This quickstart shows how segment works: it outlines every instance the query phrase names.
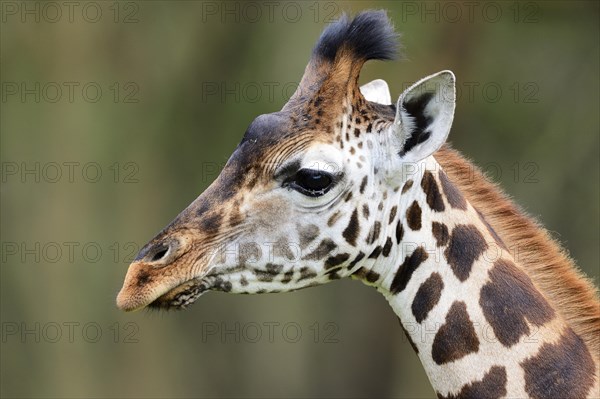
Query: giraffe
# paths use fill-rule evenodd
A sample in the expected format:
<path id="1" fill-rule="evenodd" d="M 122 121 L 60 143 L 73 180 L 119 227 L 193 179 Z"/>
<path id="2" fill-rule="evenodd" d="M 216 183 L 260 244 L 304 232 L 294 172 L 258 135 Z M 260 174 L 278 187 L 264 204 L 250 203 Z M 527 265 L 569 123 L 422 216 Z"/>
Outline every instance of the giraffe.
<path id="1" fill-rule="evenodd" d="M 446 143 L 455 111 L 455 77 L 451 71 L 442 71 L 422 79 L 404 91 L 394 105 L 386 82 L 378 79 L 359 88 L 358 76 L 365 61 L 394 59 L 397 49 L 397 36 L 384 11 L 365 11 L 351 18 L 344 15 L 325 29 L 315 46 L 297 90 L 281 110 L 255 118 L 217 179 L 143 248 L 129 267 L 116 305 L 125 312 L 143 308 L 184 309 L 209 290 L 237 293 L 287 292 L 347 277 L 361 281 L 382 293 L 395 311 L 439 398 L 520 397 L 544 398 L 599 397 L 600 307 L 596 289 L 542 226 L 523 213 L 496 185 L 485 180 L 481 172 Z"/>

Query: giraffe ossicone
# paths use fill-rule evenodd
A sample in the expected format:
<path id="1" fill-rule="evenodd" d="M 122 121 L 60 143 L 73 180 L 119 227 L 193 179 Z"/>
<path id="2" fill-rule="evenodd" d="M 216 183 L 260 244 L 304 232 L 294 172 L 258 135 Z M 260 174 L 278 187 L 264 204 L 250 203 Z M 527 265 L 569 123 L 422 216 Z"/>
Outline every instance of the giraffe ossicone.
<path id="1" fill-rule="evenodd" d="M 439 397 L 451 398 L 464 397 L 598 397 L 600 311 L 596 291 L 543 229 L 528 218 L 474 167 L 446 145 L 455 110 L 455 76 L 447 70 L 426 77 L 405 90 L 394 105 L 386 82 L 380 79 L 358 87 L 360 67 L 370 59 L 392 60 L 397 45 L 395 32 L 383 11 L 366 11 L 351 19 L 344 16 L 326 28 L 316 45 L 297 91 L 281 111 L 259 116 L 252 122 L 218 178 L 142 249 L 129 268 L 116 305 L 126 311 L 144 308 L 185 308 L 210 289 L 235 293 L 286 292 L 349 277 L 373 286 L 387 298 L 412 343 Z M 509 249 L 522 244 L 518 256 Z"/>

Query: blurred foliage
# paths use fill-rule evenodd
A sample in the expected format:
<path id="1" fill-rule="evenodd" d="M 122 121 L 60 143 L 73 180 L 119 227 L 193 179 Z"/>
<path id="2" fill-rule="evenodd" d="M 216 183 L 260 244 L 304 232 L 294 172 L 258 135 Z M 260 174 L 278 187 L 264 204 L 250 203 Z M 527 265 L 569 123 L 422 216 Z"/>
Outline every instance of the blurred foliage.
<path id="1" fill-rule="evenodd" d="M 1 192 L 1 301 L 2 341 L 0 371 L 1 397 L 431 397 L 434 393 L 384 297 L 357 282 L 343 281 L 290 294 L 243 296 L 209 293 L 186 312 L 123 314 L 113 305 L 131 255 L 210 184 L 254 117 L 280 109 L 300 78 L 316 38 L 331 15 L 369 8 L 387 8 L 403 38 L 404 61 L 366 64 L 360 81 L 386 78 L 395 98 L 410 83 L 438 70 L 451 69 L 457 76 L 460 95 L 450 141 L 485 170 L 525 209 L 544 223 L 591 278 L 598 279 L 599 173 L 599 7 L 596 1 L 506 2 L 371 2 L 204 2 L 200 1 L 76 2 L 71 19 L 67 6 L 58 1 L 61 17 L 46 3 L 2 2 L 1 49 L 2 98 L 0 119 L 3 178 Z M 232 333 L 221 336 L 223 328 L 234 329 L 236 323 L 247 330 L 238 343 Z M 301 327 L 302 337 L 295 343 L 293 329 L 282 335 L 283 326 Z M 264 323 L 278 323 L 271 343 Z M 261 325 L 262 338 L 252 343 L 254 324 Z M 56 179 L 55 163 L 60 165 L 61 177 Z M 103 93 L 94 103 L 96 88 Z M 75 88 L 70 102 L 68 86 Z M 26 171 L 39 165 L 39 173 Z M 207 335 L 216 326 L 218 334 Z M 63 88 L 57 99 L 56 86 Z"/>

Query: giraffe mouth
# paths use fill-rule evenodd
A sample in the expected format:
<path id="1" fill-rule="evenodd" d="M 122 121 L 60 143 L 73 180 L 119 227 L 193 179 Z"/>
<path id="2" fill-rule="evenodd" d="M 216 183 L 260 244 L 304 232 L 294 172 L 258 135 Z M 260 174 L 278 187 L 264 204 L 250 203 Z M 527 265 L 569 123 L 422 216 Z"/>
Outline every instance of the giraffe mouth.
<path id="1" fill-rule="evenodd" d="M 196 301 L 202 294 L 211 289 L 211 285 L 205 280 L 198 278 L 194 278 L 183 283 L 171 289 L 157 298 L 148 305 L 148 308 L 166 310 L 181 310 L 185 309 Z"/>

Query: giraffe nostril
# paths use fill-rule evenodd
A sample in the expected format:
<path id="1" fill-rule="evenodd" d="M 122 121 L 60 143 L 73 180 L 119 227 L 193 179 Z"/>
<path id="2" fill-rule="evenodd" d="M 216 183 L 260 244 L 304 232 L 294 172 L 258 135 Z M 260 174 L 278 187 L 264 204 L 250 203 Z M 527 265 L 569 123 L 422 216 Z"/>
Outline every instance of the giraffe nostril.
<path id="1" fill-rule="evenodd" d="M 164 258 L 165 256 L 169 251 L 169 246 L 165 245 L 160 245 L 153 251 L 154 253 L 151 257 L 151 261 L 153 262 L 158 261 Z"/>
<path id="2" fill-rule="evenodd" d="M 162 236 L 153 239 L 142 248 L 134 260 L 134 262 L 143 262 L 150 263 L 157 262 L 156 266 L 162 266 L 176 258 L 181 251 L 181 243 L 179 239 L 175 237 L 162 237 Z"/>

